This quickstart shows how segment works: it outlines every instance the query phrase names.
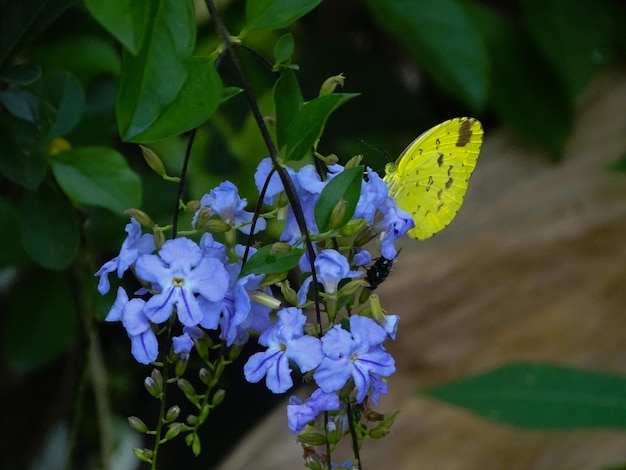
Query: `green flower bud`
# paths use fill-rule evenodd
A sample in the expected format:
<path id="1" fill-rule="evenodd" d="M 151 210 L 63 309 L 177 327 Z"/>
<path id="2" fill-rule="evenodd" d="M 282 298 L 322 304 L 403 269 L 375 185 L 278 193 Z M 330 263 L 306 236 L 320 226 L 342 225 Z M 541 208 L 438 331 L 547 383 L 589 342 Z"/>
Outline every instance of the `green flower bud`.
<path id="1" fill-rule="evenodd" d="M 272 296 L 260 291 L 253 291 L 249 296 L 251 300 L 262 305 L 264 305 L 272 309 L 277 310 L 281 307 L 281 301 Z"/>
<path id="2" fill-rule="evenodd" d="M 182 376 L 184 373 L 187 367 L 189 360 L 189 356 L 188 354 L 184 354 L 179 356 L 175 364 L 175 375 L 177 378 Z"/>
<path id="3" fill-rule="evenodd" d="M 192 385 L 188 380 L 181 378 L 182 379 L 178 379 L 177 384 L 180 390 L 187 396 L 195 396 L 196 394 L 195 390 Z"/>
<path id="4" fill-rule="evenodd" d="M 341 74 L 334 76 L 329 78 L 325 80 L 320 89 L 319 96 L 327 95 L 333 93 L 338 86 L 343 87 L 344 85 L 345 77 Z"/>
<path id="5" fill-rule="evenodd" d="M 167 431 L 165 435 L 165 440 L 170 440 L 177 436 L 182 430 L 184 426 L 184 424 L 179 422 L 175 422 L 170 424 Z"/>
<path id="6" fill-rule="evenodd" d="M 365 226 L 360 232 L 358 232 L 354 240 L 354 246 L 359 247 L 363 246 L 375 238 L 376 234 L 371 230 L 369 226 Z"/>
<path id="7" fill-rule="evenodd" d="M 194 228 L 199 229 L 203 228 L 211 219 L 210 218 L 212 214 L 212 208 L 208 206 L 203 206 L 199 211 L 195 226 Z"/>
<path id="8" fill-rule="evenodd" d="M 163 232 L 159 230 L 156 230 L 153 232 L 153 236 L 156 249 L 159 250 L 161 249 L 165 242 L 165 238 Z"/>
<path id="9" fill-rule="evenodd" d="M 273 243 L 270 250 L 270 254 L 275 255 L 279 255 L 288 253 L 292 250 L 292 246 L 286 243 L 282 242 L 276 242 L 274 243 Z"/>
<path id="10" fill-rule="evenodd" d="M 130 208 L 124 211 L 124 212 L 135 220 L 140 223 L 140 225 L 146 228 L 152 229 L 155 225 L 154 221 L 144 212 L 138 209 Z"/>
<path id="11" fill-rule="evenodd" d="M 195 426 L 196 425 L 198 421 L 198 417 L 195 415 L 191 414 L 187 416 L 186 419 L 187 424 L 191 426 Z"/>
<path id="12" fill-rule="evenodd" d="M 189 213 L 193 213 L 197 212 L 200 208 L 200 201 L 196 200 L 189 200 L 185 205 L 185 212 Z"/>
<path id="13" fill-rule="evenodd" d="M 150 168 L 158 175 L 162 177 L 166 175 L 166 171 L 162 161 L 155 152 L 151 149 L 147 147 L 140 145 L 140 146 L 144 159 Z"/>
<path id="14" fill-rule="evenodd" d="M 357 166 L 360 165 L 363 158 L 363 155 L 355 155 L 348 161 L 344 167 L 344 170 L 346 170 Z"/>
<path id="15" fill-rule="evenodd" d="M 342 226 L 343 224 L 346 212 L 347 200 L 341 199 L 335 206 L 332 211 L 329 222 L 329 228 L 332 230 L 336 229 Z"/>
<path id="16" fill-rule="evenodd" d="M 133 448 L 133 451 L 136 456 L 141 460 L 145 462 L 151 463 L 152 461 L 153 455 L 153 451 L 149 449 L 144 448 L 144 449 L 137 448 Z"/>
<path id="17" fill-rule="evenodd" d="M 211 382 L 213 378 L 213 375 L 209 369 L 202 367 L 199 371 L 198 375 L 200 379 L 204 384 L 208 386 Z"/>
<path id="18" fill-rule="evenodd" d="M 146 377 L 144 381 L 144 385 L 146 389 L 150 395 L 156 398 L 160 397 L 162 393 L 162 389 L 152 377 Z"/>
<path id="19" fill-rule="evenodd" d="M 215 406 L 221 404 L 225 397 L 226 391 L 223 389 L 218 389 L 213 396 L 212 401 L 212 405 Z"/>
<path id="20" fill-rule="evenodd" d="M 296 305 L 298 304 L 296 291 L 291 287 L 289 282 L 290 281 L 286 280 L 279 283 L 278 284 L 281 290 L 281 292 L 287 302 L 292 305 Z"/>
<path id="21" fill-rule="evenodd" d="M 286 279 L 288 272 L 282 272 L 280 273 L 272 273 L 266 274 L 261 283 L 264 286 L 269 286 L 277 284 Z"/>
<path id="22" fill-rule="evenodd" d="M 172 422 L 176 420 L 180 414 L 181 410 L 179 406 L 178 405 L 174 405 L 167 410 L 165 417 L 165 421 L 169 423 L 170 422 Z"/>
<path id="23" fill-rule="evenodd" d="M 127 418 L 129 424 L 131 428 L 141 433 L 146 433 L 150 430 L 149 429 L 145 423 L 139 418 L 135 416 L 131 416 Z"/>

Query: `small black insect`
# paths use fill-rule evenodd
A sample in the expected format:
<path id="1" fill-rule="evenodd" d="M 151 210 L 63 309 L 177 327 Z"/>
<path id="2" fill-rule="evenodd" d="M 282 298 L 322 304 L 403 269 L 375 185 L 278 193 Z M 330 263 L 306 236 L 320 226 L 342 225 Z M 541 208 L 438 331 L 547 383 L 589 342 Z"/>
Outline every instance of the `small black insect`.
<path id="1" fill-rule="evenodd" d="M 381 256 L 382 257 L 377 258 L 373 265 L 366 269 L 366 278 L 369 283 L 369 288 L 372 290 L 376 289 L 390 274 L 392 269 L 395 262 L 395 258 L 390 260 Z"/>

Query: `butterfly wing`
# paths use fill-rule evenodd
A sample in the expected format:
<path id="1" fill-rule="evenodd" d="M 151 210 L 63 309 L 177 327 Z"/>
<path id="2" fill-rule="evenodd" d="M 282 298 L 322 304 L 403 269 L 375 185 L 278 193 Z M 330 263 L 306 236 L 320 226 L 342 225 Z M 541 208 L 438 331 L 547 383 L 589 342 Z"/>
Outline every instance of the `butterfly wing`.
<path id="1" fill-rule="evenodd" d="M 395 164 L 389 164 L 386 168 L 385 180 L 389 188 L 389 194 L 396 200 L 397 206 L 412 215 L 416 226 L 407 233 L 414 238 L 426 239 L 446 227 L 454 218 L 462 203 L 467 189 L 469 179 L 475 167 L 482 142 L 483 131 L 480 122 L 475 119 L 465 117 L 452 119 L 442 123 L 427 131 L 412 142 L 399 157 Z"/>

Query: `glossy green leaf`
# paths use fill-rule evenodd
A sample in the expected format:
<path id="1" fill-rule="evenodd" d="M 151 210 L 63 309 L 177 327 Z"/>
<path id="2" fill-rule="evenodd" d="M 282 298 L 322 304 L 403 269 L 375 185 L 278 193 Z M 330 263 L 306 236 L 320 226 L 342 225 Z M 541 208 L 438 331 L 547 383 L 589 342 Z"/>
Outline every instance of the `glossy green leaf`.
<path id="1" fill-rule="evenodd" d="M 67 276 L 40 270 L 25 278 L 14 288 L 8 307 L 4 315 L 4 322 L 2 334 L 2 342 L 3 356 L 10 367 L 15 371 L 28 372 L 56 360 L 68 347 L 74 339 L 77 328 L 76 302 L 72 298 L 73 290 Z"/>
<path id="2" fill-rule="evenodd" d="M 80 120 L 83 114 L 85 106 L 85 93 L 81 84 L 78 80 L 68 73 L 58 73 L 46 79 L 43 84 L 39 107 L 40 111 L 40 125 L 47 130 L 46 138 L 49 139 L 65 135 L 75 127 Z"/>
<path id="3" fill-rule="evenodd" d="M 297 265 L 305 249 L 293 248 L 289 252 L 277 254 L 272 252 L 273 245 L 265 245 L 259 249 L 248 259 L 241 272 L 241 277 L 252 273 L 259 274 L 280 273 L 289 271 Z"/>
<path id="4" fill-rule="evenodd" d="M 0 173 L 14 182 L 28 189 L 35 189 L 43 180 L 48 166 L 44 152 L 44 143 L 35 124 L 8 115 L 4 113 L 0 113 L 0 160 Z"/>
<path id="5" fill-rule="evenodd" d="M 123 59 L 123 69 L 116 109 L 119 131 L 124 140 L 131 140 L 148 130 L 175 101 L 188 80 L 194 81 L 189 72 L 197 70 L 197 64 L 190 66 L 190 60 L 195 44 L 195 16 L 193 3 L 179 0 L 158 0 L 148 3 L 149 8 L 146 14 L 146 26 L 137 55 L 125 52 Z M 197 101 L 201 101 L 205 98 L 200 96 Z"/>
<path id="6" fill-rule="evenodd" d="M 286 160 L 300 160 L 315 146 L 316 142 L 320 137 L 324 126 L 327 120 L 334 110 L 350 99 L 358 96 L 358 94 L 348 93 L 335 93 L 332 94 L 320 96 L 302 106 L 288 125 L 286 131 Z"/>
<path id="7" fill-rule="evenodd" d="M 523 15 L 531 37 L 555 70 L 568 92 L 570 100 L 576 101 L 597 70 L 610 58 L 614 31 L 612 12 L 612 2 L 608 0 L 577 0 L 574 8 L 569 0 L 525 0 L 521 2 Z"/>
<path id="8" fill-rule="evenodd" d="M 70 199 L 80 204 L 104 207 L 122 216 L 125 210 L 132 207 L 136 208 L 141 206 L 141 182 L 139 177 L 128 165 L 124 157 L 115 150 L 105 147 L 82 147 L 58 154 L 51 158 L 50 163 L 58 183 Z"/>
<path id="9" fill-rule="evenodd" d="M 2 2 L 0 18 L 0 68 L 22 47 L 29 43 L 49 25 L 68 7 L 76 0 L 20 0 Z"/>
<path id="10" fill-rule="evenodd" d="M 286 69 L 281 75 L 274 85 L 273 94 L 275 104 L 276 116 L 276 136 L 278 148 L 280 149 L 287 143 L 287 130 L 297 113 L 303 106 L 304 102 L 295 73 L 291 70 Z"/>
<path id="11" fill-rule="evenodd" d="M 221 80 L 214 66 L 214 61 L 203 57 L 192 57 L 187 62 L 187 79 L 172 102 L 155 115 L 155 120 L 144 130 L 133 136 L 127 135 L 126 140 L 139 143 L 147 143 L 159 140 L 185 132 L 202 124 L 215 112 L 225 96 L 223 92 Z M 145 102 L 140 105 L 147 109 L 150 107 L 150 102 Z"/>
<path id="12" fill-rule="evenodd" d="M 148 2 L 132 0 L 108 0 L 104 2 L 101 0 L 85 0 L 85 5 L 93 17 L 131 53 L 136 54 L 139 50 L 147 16 Z"/>
<path id="13" fill-rule="evenodd" d="M 572 125 L 572 103 L 568 98 L 558 77 L 527 36 L 511 22 L 483 7 L 476 5 L 468 11 L 480 27 L 491 53 L 493 66 L 493 79 L 491 84 L 490 97 L 491 106 L 499 117 L 521 135 L 545 147 L 555 156 L 561 156 Z"/>
<path id="14" fill-rule="evenodd" d="M 490 78 L 490 66 L 488 54 L 477 27 L 465 12 L 459 0 L 368 0 L 367 3 L 374 14 L 374 18 L 379 22 L 407 48 L 420 65 L 428 71 L 438 85 L 450 95 L 455 97 L 475 111 L 481 111 L 487 100 Z"/>
<path id="15" fill-rule="evenodd" d="M 15 117 L 33 124 L 37 124 L 39 117 L 39 100 L 33 93 L 25 89 L 16 87 L 0 91 L 0 102 L 9 113 Z"/>
<path id="16" fill-rule="evenodd" d="M 332 178 L 323 189 L 315 206 L 314 213 L 316 223 L 320 232 L 328 231 L 330 227 L 331 215 L 337 206 L 342 200 L 345 205 L 342 217 L 333 223 L 333 228 L 338 229 L 347 223 L 353 216 L 360 196 L 364 170 L 362 166 L 358 166 L 344 171 Z"/>
<path id="17" fill-rule="evenodd" d="M 312 10 L 321 3 L 322 0 L 248 0 L 246 3 L 246 30 L 254 29 L 267 30 L 285 28 Z"/>
<path id="18" fill-rule="evenodd" d="M 23 246 L 34 262 L 50 269 L 62 269 L 68 267 L 78 253 L 80 240 L 79 229 L 75 211 L 64 195 L 48 185 L 42 185 L 36 192 L 32 191 L 25 193 L 20 205 L 20 229 Z"/>
<path id="19" fill-rule="evenodd" d="M 483 374 L 424 390 L 420 393 L 467 409 L 488 419 L 525 428 L 542 429 L 570 429 L 591 427 L 626 428 L 626 377 L 548 364 L 518 363 L 503 366 Z"/>

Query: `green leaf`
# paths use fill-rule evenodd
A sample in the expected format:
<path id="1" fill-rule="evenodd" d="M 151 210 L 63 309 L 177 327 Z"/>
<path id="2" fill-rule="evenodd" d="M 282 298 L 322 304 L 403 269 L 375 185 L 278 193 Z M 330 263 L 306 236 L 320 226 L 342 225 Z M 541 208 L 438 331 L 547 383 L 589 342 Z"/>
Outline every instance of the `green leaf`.
<path id="1" fill-rule="evenodd" d="M 51 362 L 58 358 L 68 347 L 74 339 L 77 328 L 77 319 L 76 304 L 71 297 L 72 287 L 66 275 L 41 271 L 24 278 L 12 291 L 11 300 L 6 311 L 2 335 L 3 356 L 12 369 L 19 372 L 28 372 Z"/>
<path id="2" fill-rule="evenodd" d="M 141 43 L 142 35 L 146 26 L 145 21 L 147 17 L 148 2 L 137 1 L 133 0 L 109 0 L 105 2 L 98 0 L 85 0 L 85 5 L 93 17 L 129 51 L 133 54 L 137 54 Z"/>
<path id="3" fill-rule="evenodd" d="M 241 272 L 241 277 L 251 273 L 260 274 L 265 274 L 286 272 L 294 268 L 298 263 L 305 249 L 296 248 L 292 248 L 289 252 L 277 254 L 272 253 L 273 245 L 265 245 L 259 249 L 248 259 Z"/>
<path id="4" fill-rule="evenodd" d="M 1 113 L 0 114 L 0 160 L 0 172 L 14 182 L 28 189 L 35 189 L 44 179 L 47 167 L 43 141 L 35 124 Z"/>
<path id="5" fill-rule="evenodd" d="M 267 30 L 285 28 L 312 10 L 321 3 L 322 0 L 248 0 L 246 3 L 246 30 L 258 29 L 259 30 Z"/>
<path id="6" fill-rule="evenodd" d="M 19 223 L 17 208 L 7 201 L 0 198 L 0 226 L 6 228 L 0 231 L 0 245 L 6 248 L 0 251 L 0 266 L 5 266 L 13 264 L 24 264 L 29 258 L 22 246 L 19 232 L 17 229 Z"/>
<path id="7" fill-rule="evenodd" d="M 25 193 L 20 205 L 20 227 L 22 243 L 27 252 L 34 261 L 43 266 L 50 269 L 62 269 L 68 267 L 78 253 L 80 240 L 78 223 L 74 209 L 66 198 L 55 189 L 43 184 L 36 192 L 29 192 Z"/>
<path id="8" fill-rule="evenodd" d="M 539 53 L 530 40 L 515 24 L 496 15 L 486 8 L 475 5 L 467 11 L 474 17 L 476 24 L 480 24 L 492 57 L 493 71 L 490 94 L 490 102 L 497 115 L 521 135 L 545 147 L 555 156 L 561 156 L 572 125 L 573 106 L 564 91 L 560 81 L 550 66 Z"/>
<path id="9" fill-rule="evenodd" d="M 41 75 L 41 70 L 39 66 L 32 64 L 17 64 L 0 71 L 0 81 L 12 85 L 16 85 L 25 86 L 34 83 Z"/>
<path id="10" fill-rule="evenodd" d="M 367 4 L 374 14 L 374 18 L 379 22 L 392 34 L 398 38 L 414 57 L 430 74 L 435 82 L 450 95 L 464 103 L 476 112 L 483 108 L 487 100 L 489 85 L 490 67 L 488 54 L 477 27 L 466 13 L 458 0 L 368 0 Z"/>
<path id="11" fill-rule="evenodd" d="M 334 110 L 350 99 L 358 96 L 358 94 L 340 93 L 335 93 L 327 95 L 320 96 L 306 103 L 302 107 L 295 115 L 292 121 L 288 124 L 286 132 L 286 160 L 300 160 L 314 147 L 322 132 L 324 126 L 327 120 Z"/>
<path id="12" fill-rule="evenodd" d="M 277 41 L 274 48 L 274 56 L 276 64 L 281 64 L 289 61 L 294 50 L 294 43 L 293 34 L 288 33 L 281 36 Z"/>
<path id="13" fill-rule="evenodd" d="M 295 73 L 288 69 L 283 71 L 279 78 L 274 85 L 273 94 L 276 112 L 276 137 L 279 150 L 286 144 L 287 138 L 287 129 L 297 113 L 303 107 L 304 102 Z"/>
<path id="14" fill-rule="evenodd" d="M 123 65 L 121 82 L 117 103 L 117 116 L 120 133 L 124 139 L 128 140 L 145 131 L 176 98 L 188 78 L 188 68 L 186 64 L 193 51 L 196 36 L 194 11 L 192 2 L 172 0 L 157 0 L 148 3 L 149 8 L 146 14 L 146 25 L 139 52 L 134 55 L 125 51 L 123 55 Z"/>
<path id="15" fill-rule="evenodd" d="M 46 138 L 51 140 L 53 138 L 65 135 L 73 129 L 81 119 L 85 106 L 85 93 L 81 84 L 78 80 L 68 73 L 58 73 L 46 79 L 43 84 L 40 102 L 40 123 L 47 132 Z"/>
<path id="16" fill-rule="evenodd" d="M 576 101 L 597 70 L 610 58 L 614 25 L 611 6 L 613 2 L 606 0 L 577 0 L 575 9 L 569 0 L 523 0 L 521 4 L 524 18 L 531 36 L 537 46 L 551 64 L 565 86 L 571 101 Z"/>
<path id="17" fill-rule="evenodd" d="M 344 171 L 331 179 L 324 187 L 314 208 L 314 214 L 317 226 L 320 232 L 328 231 L 332 212 L 340 201 L 345 201 L 345 211 L 341 220 L 333 224 L 336 229 L 341 227 L 347 223 L 352 217 L 355 211 L 360 196 L 364 170 L 362 166 L 358 166 Z"/>
<path id="18" fill-rule="evenodd" d="M 18 1 L 6 1 L 2 3 L 0 19 L 0 68 L 22 47 L 28 44 L 49 25 L 68 7 L 73 4 L 75 0 L 20 0 Z"/>
<path id="19" fill-rule="evenodd" d="M 128 165 L 124 157 L 113 149 L 105 147 L 82 147 L 55 155 L 50 161 L 53 172 L 60 186 L 70 199 L 81 204 L 98 206 L 106 208 L 122 216 L 125 210 L 132 207 L 136 208 L 141 206 L 141 182 L 139 177 Z"/>
<path id="20" fill-rule="evenodd" d="M 626 377 L 548 364 L 518 363 L 503 366 L 480 375 L 424 390 L 422 394 L 465 408 L 488 419 L 525 428 L 538 429 L 571 429 L 585 427 L 611 427 L 626 428 Z"/>
<path id="21" fill-rule="evenodd" d="M 149 143 L 185 132 L 200 125 L 207 120 L 217 109 L 222 100 L 233 96 L 224 96 L 221 80 L 214 66 L 213 60 L 201 57 L 193 57 L 187 62 L 188 70 L 187 80 L 173 101 L 159 111 L 154 120 L 149 127 L 133 136 L 126 136 L 127 141 L 141 143 Z M 145 102 L 141 105 L 148 108 L 151 103 Z"/>
<path id="22" fill-rule="evenodd" d="M 33 124 L 37 124 L 39 116 L 39 101 L 37 97 L 29 91 L 21 88 L 10 88 L 5 90 L 0 91 L 0 102 L 6 109 L 9 113 L 15 117 Z"/>

